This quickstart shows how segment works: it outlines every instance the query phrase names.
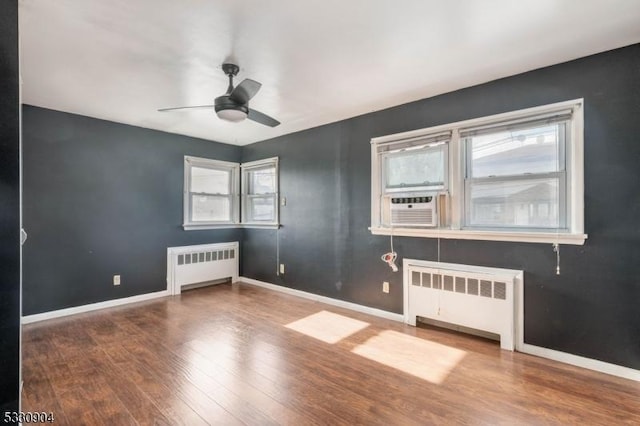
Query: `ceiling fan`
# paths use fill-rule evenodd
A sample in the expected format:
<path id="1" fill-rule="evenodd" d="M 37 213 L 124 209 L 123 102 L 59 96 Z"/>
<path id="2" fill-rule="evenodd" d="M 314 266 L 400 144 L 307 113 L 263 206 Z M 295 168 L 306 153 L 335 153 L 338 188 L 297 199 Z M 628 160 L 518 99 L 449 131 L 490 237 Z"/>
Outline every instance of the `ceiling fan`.
<path id="1" fill-rule="evenodd" d="M 233 122 L 238 122 L 247 118 L 258 123 L 272 127 L 278 126 L 280 122 L 269 116 L 253 109 L 249 108 L 249 100 L 255 96 L 261 87 L 261 83 L 250 79 L 245 79 L 234 88 L 233 83 L 233 78 L 239 71 L 238 65 L 230 63 L 224 63 L 221 68 L 229 78 L 229 85 L 225 94 L 216 98 L 213 105 L 204 105 L 166 108 L 158 109 L 161 112 L 189 109 L 207 109 L 214 108 L 217 115 L 220 119 Z"/>

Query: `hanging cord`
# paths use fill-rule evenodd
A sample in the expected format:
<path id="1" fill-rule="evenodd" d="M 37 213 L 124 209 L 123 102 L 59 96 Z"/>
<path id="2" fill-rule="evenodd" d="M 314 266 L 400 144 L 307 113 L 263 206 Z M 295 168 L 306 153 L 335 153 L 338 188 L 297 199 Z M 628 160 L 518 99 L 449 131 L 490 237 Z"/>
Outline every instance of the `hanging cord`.
<path id="1" fill-rule="evenodd" d="M 556 275 L 560 275 L 560 255 L 559 234 L 559 230 L 560 229 L 556 228 L 556 239 L 555 243 L 552 244 L 554 252 L 556 253 Z M 560 161 L 560 156 L 556 156 L 556 167 L 559 171 L 561 166 Z"/>
<path id="2" fill-rule="evenodd" d="M 437 315 L 440 316 L 441 310 L 441 294 L 443 290 L 444 284 L 444 280 L 439 268 L 438 273 L 440 277 L 440 288 L 438 289 L 438 293 L 437 302 L 438 306 Z M 437 261 L 439 265 L 441 261 L 441 249 L 440 245 L 441 241 L 440 230 L 440 224 L 438 224 L 437 230 Z"/>
<path id="3" fill-rule="evenodd" d="M 279 225 L 276 229 L 276 275 L 279 276 L 280 274 L 280 270 L 279 266 L 280 262 L 280 256 L 279 237 Z"/>
<path id="4" fill-rule="evenodd" d="M 382 255 L 381 260 L 385 262 L 389 265 L 393 272 L 397 272 L 398 268 L 396 264 L 395 265 L 395 261 L 397 258 L 397 254 L 394 250 L 393 243 L 393 227 L 391 227 L 390 238 L 390 247 L 391 251 Z"/>
<path id="5" fill-rule="evenodd" d="M 552 244 L 554 252 L 556 253 L 556 275 L 560 275 L 560 246 L 558 242 Z"/>

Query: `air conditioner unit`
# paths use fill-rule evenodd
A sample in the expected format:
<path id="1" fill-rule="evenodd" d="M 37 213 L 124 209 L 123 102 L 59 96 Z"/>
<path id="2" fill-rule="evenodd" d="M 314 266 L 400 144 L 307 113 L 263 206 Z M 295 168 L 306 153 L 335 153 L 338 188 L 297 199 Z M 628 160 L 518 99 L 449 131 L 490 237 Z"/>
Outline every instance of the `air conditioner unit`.
<path id="1" fill-rule="evenodd" d="M 416 197 L 392 197 L 390 205 L 391 218 L 390 223 L 392 226 L 427 227 L 435 227 L 438 225 L 437 196 L 418 196 Z"/>

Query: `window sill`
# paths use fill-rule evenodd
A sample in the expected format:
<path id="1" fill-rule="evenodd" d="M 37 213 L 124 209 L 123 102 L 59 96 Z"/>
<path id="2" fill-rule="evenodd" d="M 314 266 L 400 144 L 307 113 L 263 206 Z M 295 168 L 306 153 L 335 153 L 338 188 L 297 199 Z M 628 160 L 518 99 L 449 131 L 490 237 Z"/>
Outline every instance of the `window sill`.
<path id="1" fill-rule="evenodd" d="M 202 230 L 219 229 L 238 228 L 239 226 L 238 224 L 230 223 L 223 223 L 219 224 L 183 224 L 182 226 L 184 230 Z"/>
<path id="2" fill-rule="evenodd" d="M 276 229 L 280 228 L 280 224 L 269 224 L 249 223 L 245 224 L 237 223 L 238 224 L 230 223 L 226 223 L 222 224 L 182 224 L 183 229 L 187 231 L 194 230 L 200 230 L 223 229 L 241 228 L 264 229 Z"/>
<path id="3" fill-rule="evenodd" d="M 371 227 L 369 229 L 373 235 L 386 235 L 433 238 L 473 240 L 496 241 L 536 243 L 555 243 L 573 245 L 584 245 L 587 238 L 587 234 L 562 234 L 542 232 L 506 232 L 463 230 L 441 229 L 409 228 L 395 228 Z"/>
<path id="4" fill-rule="evenodd" d="M 245 223 L 245 224 L 238 225 L 243 228 L 254 229 L 279 229 L 281 225 L 272 223 L 268 224 L 254 223 Z"/>

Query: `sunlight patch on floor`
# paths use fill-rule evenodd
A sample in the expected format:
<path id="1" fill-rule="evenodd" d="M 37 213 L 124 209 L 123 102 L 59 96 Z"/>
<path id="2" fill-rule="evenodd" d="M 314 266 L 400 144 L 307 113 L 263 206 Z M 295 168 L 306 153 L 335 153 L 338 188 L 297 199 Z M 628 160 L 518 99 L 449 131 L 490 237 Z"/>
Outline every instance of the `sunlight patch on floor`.
<path id="1" fill-rule="evenodd" d="M 436 384 L 441 384 L 455 367 L 466 355 L 465 351 L 412 336 L 388 330 L 384 330 L 364 343 L 355 347 L 352 352 L 366 358 Z"/>
<path id="2" fill-rule="evenodd" d="M 345 338 L 366 328 L 370 324 L 365 322 L 353 319 L 348 317 L 323 310 L 314 314 L 288 324 L 285 327 L 327 343 L 334 344 Z"/>

